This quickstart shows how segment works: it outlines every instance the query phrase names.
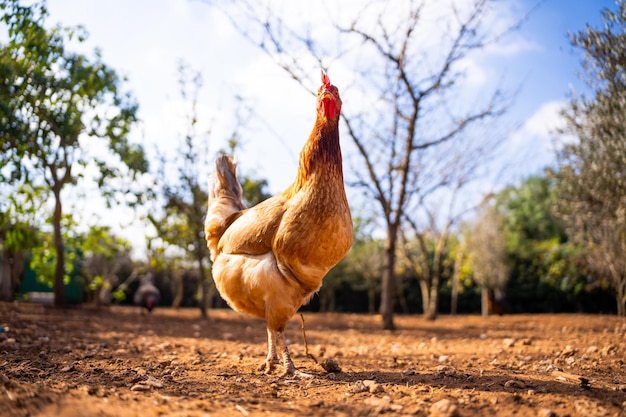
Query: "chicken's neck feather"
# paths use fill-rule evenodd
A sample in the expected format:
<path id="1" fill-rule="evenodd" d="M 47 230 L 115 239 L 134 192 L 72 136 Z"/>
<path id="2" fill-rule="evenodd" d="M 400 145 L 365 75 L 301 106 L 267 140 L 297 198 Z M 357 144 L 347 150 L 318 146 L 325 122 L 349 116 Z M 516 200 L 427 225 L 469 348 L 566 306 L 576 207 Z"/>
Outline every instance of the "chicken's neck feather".
<path id="1" fill-rule="evenodd" d="M 316 122 L 312 131 L 300 154 L 299 169 L 295 180 L 290 189 L 293 194 L 302 188 L 313 178 L 314 173 L 316 178 L 325 181 L 339 181 L 343 187 L 342 158 L 339 139 L 338 118 L 334 120 L 328 120 L 318 115 Z"/>

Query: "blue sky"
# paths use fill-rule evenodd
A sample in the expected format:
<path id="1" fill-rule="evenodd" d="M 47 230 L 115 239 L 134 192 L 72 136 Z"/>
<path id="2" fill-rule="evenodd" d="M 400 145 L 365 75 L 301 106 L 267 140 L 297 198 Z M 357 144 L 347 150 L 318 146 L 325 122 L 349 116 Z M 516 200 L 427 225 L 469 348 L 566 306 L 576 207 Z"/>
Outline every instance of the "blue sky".
<path id="1" fill-rule="evenodd" d="M 184 107 L 178 92 L 177 65 L 181 59 L 203 75 L 204 84 L 199 103 L 201 129 L 213 132 L 207 138 L 210 154 L 216 153 L 234 127 L 235 95 L 241 95 L 255 108 L 255 115 L 244 132 L 245 148 L 239 157 L 240 168 L 268 180 L 272 193 L 279 192 L 290 183 L 297 168 L 297 155 L 313 123 L 313 99 L 262 53 L 247 42 L 221 13 L 202 1 L 172 0 L 155 2 L 147 0 L 48 0 L 49 23 L 61 23 L 66 26 L 83 25 L 90 34 L 88 42 L 79 49 L 87 53 L 97 46 L 101 51 L 104 62 L 128 78 L 127 86 L 139 101 L 141 123 L 132 135 L 150 151 L 156 145 L 170 153 L 185 130 Z M 498 2 L 509 18 L 518 18 L 538 4 L 522 27 L 505 46 L 506 50 L 488 56 L 479 62 L 476 74 L 503 74 L 509 86 L 521 88 L 507 118 L 509 125 L 509 139 L 502 152 L 502 159 L 516 168 L 508 172 L 506 181 L 512 181 L 529 174 L 540 172 L 542 167 L 553 161 L 551 129 L 559 125 L 558 111 L 572 87 L 579 91 L 584 89 L 576 74 L 581 54 L 570 47 L 567 34 L 584 28 L 585 22 L 597 27 L 601 21 L 600 10 L 605 7 L 616 8 L 612 0 L 508 0 Z M 296 21 L 306 23 L 307 16 L 314 15 L 319 1 L 290 2 Z M 340 87 L 348 82 L 340 68 L 330 67 L 329 71 L 334 84 Z M 360 1 L 332 3 L 348 10 Z M 268 94 L 268 86 L 281 94 Z M 208 176 L 208 171 L 197 173 L 201 178 Z M 344 95 L 344 107 L 351 105 Z M 288 2 L 275 1 L 283 7 Z"/>

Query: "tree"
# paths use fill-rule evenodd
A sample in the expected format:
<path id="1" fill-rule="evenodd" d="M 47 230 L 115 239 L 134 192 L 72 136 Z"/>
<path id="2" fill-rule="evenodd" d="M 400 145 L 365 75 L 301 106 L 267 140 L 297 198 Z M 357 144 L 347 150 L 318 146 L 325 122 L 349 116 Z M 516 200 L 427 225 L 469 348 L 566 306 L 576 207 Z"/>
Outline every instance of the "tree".
<path id="1" fill-rule="evenodd" d="M 462 225 L 459 234 L 449 241 L 450 249 L 450 256 L 453 260 L 454 265 L 450 282 L 451 295 L 450 310 L 450 315 L 456 315 L 458 311 L 459 295 L 465 292 L 466 284 L 473 284 L 473 281 L 470 279 L 471 275 L 470 261 L 467 252 L 467 238 L 465 237 L 469 232 L 466 225 Z"/>
<path id="2" fill-rule="evenodd" d="M 581 310 L 581 296 L 595 288 L 589 284 L 587 270 L 581 262 L 579 245 L 569 241 L 562 224 L 555 212 L 557 201 L 555 181 L 545 176 L 531 176 L 518 185 L 507 187 L 495 196 L 497 208 L 503 217 L 506 246 L 511 273 L 507 288 L 506 305 L 511 312 L 544 312 Z"/>
<path id="3" fill-rule="evenodd" d="M 506 285 L 509 278 L 509 271 L 503 215 L 498 210 L 492 200 L 491 204 L 486 203 L 470 232 L 467 247 L 473 273 L 474 279 L 481 287 L 481 297 L 482 315 L 486 317 L 489 313 L 489 303 L 492 296 L 498 301 L 503 300 Z"/>
<path id="4" fill-rule="evenodd" d="M 10 190 L 4 183 L 2 191 L 7 193 L 5 198 L 0 201 L 0 301 L 12 301 L 16 289 L 23 271 L 25 251 L 35 245 L 38 239 L 38 233 L 35 227 L 36 217 L 42 208 L 43 202 L 40 189 L 32 189 L 27 183 Z"/>
<path id="5" fill-rule="evenodd" d="M 97 51 L 93 58 L 67 51 L 65 43 L 69 40 L 85 41 L 86 33 L 80 28 L 44 28 L 48 12 L 43 4 L 24 6 L 17 0 L 1 0 L 0 5 L 0 20 L 8 27 L 8 43 L 0 45 L 0 165 L 7 167 L 0 173 L 2 181 L 31 183 L 37 186 L 43 186 L 55 197 L 52 221 L 56 259 L 54 287 L 55 305 L 62 306 L 65 302 L 64 281 L 64 246 L 61 220 L 63 216 L 62 191 L 67 187 L 75 184 L 84 174 L 86 167 L 94 168 L 97 183 L 104 194 L 112 199 L 120 184 L 112 180 L 128 173 L 134 180 L 136 173 L 146 172 L 147 164 L 142 147 L 129 142 L 127 137 L 136 118 L 137 106 L 129 95 L 121 92 L 121 81 L 117 74 L 102 62 Z M 108 152 L 94 153 L 96 142 L 104 144 Z M 127 192 L 124 200 L 138 202 L 138 196 Z"/>
<path id="6" fill-rule="evenodd" d="M 355 101 L 344 105 L 342 118 L 357 156 L 348 154 L 346 159 L 353 165 L 348 183 L 363 190 L 368 201 L 375 202 L 375 210 L 384 220 L 385 238 L 385 266 L 383 272 L 380 310 L 384 329 L 394 329 L 395 272 L 400 232 L 407 217 L 412 218 L 420 233 L 425 233 L 421 222 L 437 205 L 435 201 L 449 190 L 466 183 L 470 176 L 464 169 L 455 170 L 464 155 L 486 157 L 501 137 L 495 133 L 477 135 L 479 128 L 503 114 L 507 106 L 506 99 L 498 88 L 482 89 L 476 99 L 462 100 L 464 82 L 463 60 L 498 39 L 506 30 L 494 35 L 488 22 L 491 4 L 489 0 L 476 0 L 468 7 L 444 3 L 444 7 L 450 7 L 449 14 L 442 13 L 442 1 L 404 2 L 391 8 L 389 2 L 368 2 L 350 20 L 332 22 L 324 39 L 333 36 L 332 41 L 318 41 L 312 32 L 321 33 L 321 27 L 296 30 L 268 7 L 256 6 L 255 2 L 241 0 L 225 11 L 240 32 L 272 57 L 290 76 L 313 94 L 316 86 L 309 75 L 318 73 L 311 66 L 325 67 L 339 60 L 353 79 L 351 94 Z M 437 38 L 437 48 L 427 48 L 428 41 Z M 448 227 L 443 225 L 442 242 L 446 240 Z M 470 151 L 481 147 L 484 153 Z M 445 28 L 434 36 L 436 28 Z M 438 27 L 429 24 L 436 20 Z M 335 20 L 330 15 L 326 22 Z"/>
<path id="7" fill-rule="evenodd" d="M 574 142 L 566 144 L 558 155 L 558 170 L 553 174 L 557 181 L 558 199 L 558 211 L 566 226 L 568 235 L 572 241 L 582 246 L 587 264 L 598 278 L 606 277 L 615 291 L 619 315 L 626 317 L 626 214 L 626 96 L 626 1 L 618 0 L 616 10 L 603 9 L 604 26 L 598 30 L 587 25 L 586 29 L 570 35 L 571 44 L 585 52 L 582 66 L 587 84 L 591 91 L 590 95 L 573 96 L 563 114 L 567 124 L 564 132 L 574 137 Z"/>

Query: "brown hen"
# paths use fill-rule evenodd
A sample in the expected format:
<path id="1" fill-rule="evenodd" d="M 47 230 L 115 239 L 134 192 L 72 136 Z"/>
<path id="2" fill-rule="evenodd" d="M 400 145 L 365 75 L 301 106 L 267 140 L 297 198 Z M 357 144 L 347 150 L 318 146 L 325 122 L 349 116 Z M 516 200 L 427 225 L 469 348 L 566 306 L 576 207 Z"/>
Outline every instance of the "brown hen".
<path id="1" fill-rule="evenodd" d="M 251 208 L 246 208 L 242 200 L 242 189 L 236 177 L 236 164 L 226 155 L 218 156 L 209 196 L 208 211 L 205 227 L 207 242 L 213 263 L 213 277 L 218 291 L 231 307 L 237 311 L 265 319 L 268 333 L 268 355 L 259 369 L 271 373 L 278 360 L 277 347 L 281 352 L 285 376 L 297 372 L 284 339 L 283 333 L 287 322 L 312 296 L 321 286 L 323 276 L 345 256 L 351 246 L 353 233 L 351 216 L 344 188 L 338 126 L 342 103 L 337 88 L 331 84 L 327 75 L 322 71 L 322 85 L 318 91 L 316 119 L 313 129 L 301 152 L 298 171 L 294 182 L 283 192 Z"/>

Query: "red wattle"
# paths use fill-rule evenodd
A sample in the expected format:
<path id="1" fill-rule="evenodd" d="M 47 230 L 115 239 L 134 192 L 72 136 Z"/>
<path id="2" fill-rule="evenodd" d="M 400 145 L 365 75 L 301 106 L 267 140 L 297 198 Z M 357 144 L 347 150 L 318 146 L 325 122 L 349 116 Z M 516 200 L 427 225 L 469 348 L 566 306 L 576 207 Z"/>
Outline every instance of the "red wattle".
<path id="1" fill-rule="evenodd" d="M 323 112 L 325 117 L 331 119 L 333 119 L 335 114 L 335 103 L 331 100 L 325 100 L 322 102 L 323 108 Z"/>

